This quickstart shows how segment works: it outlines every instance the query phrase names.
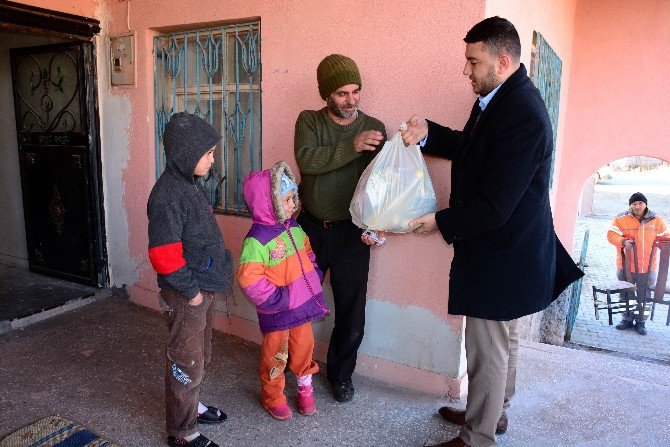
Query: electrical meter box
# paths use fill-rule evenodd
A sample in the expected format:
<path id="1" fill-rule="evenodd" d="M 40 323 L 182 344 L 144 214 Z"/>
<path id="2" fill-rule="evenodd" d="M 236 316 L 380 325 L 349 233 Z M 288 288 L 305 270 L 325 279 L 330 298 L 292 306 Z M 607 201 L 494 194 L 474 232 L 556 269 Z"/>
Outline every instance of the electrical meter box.
<path id="1" fill-rule="evenodd" d="M 115 35 L 109 37 L 111 61 L 110 59 L 111 85 L 133 85 L 135 76 L 134 47 L 134 36 L 131 34 L 126 34 L 122 35 Z"/>

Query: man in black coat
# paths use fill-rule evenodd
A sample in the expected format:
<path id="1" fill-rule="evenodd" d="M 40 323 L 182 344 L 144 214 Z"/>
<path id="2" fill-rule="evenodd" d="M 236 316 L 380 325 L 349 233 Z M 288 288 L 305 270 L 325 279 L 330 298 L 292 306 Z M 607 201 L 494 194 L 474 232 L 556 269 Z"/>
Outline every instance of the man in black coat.
<path id="1" fill-rule="evenodd" d="M 474 92 L 480 96 L 462 132 L 414 116 L 409 119 L 407 131 L 402 132 L 405 144 L 421 144 L 423 153 L 452 160 L 450 207 L 421 217 L 410 223 L 420 235 L 438 229 L 446 242 L 454 245 L 454 256 L 450 271 L 449 314 L 466 315 L 465 343 L 469 381 L 466 412 L 444 407 L 439 412 L 448 420 L 463 426 L 459 437 L 440 445 L 454 447 L 496 445 L 496 434 L 504 433 L 507 427 L 506 410 L 514 393 L 518 345 L 517 318 L 544 310 L 571 282 L 583 276 L 555 235 L 548 192 L 553 145 L 552 127 L 544 102 L 520 62 L 520 39 L 513 24 L 499 17 L 491 17 L 477 24 L 467 33 L 464 75 L 469 77 Z"/>

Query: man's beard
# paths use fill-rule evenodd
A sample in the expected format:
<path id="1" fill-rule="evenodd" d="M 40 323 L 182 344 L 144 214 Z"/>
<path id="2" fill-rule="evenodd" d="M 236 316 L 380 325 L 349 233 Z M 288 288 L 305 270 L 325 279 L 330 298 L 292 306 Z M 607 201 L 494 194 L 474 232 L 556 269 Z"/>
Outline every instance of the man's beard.
<path id="1" fill-rule="evenodd" d="M 486 96 L 496 88 L 500 83 L 497 77 L 495 71 L 495 67 L 491 66 L 485 76 L 483 77 L 477 82 L 480 88 L 478 94 L 483 97 Z"/>
<path id="2" fill-rule="evenodd" d="M 354 110 L 350 112 L 346 112 L 342 109 L 337 107 L 335 103 L 331 98 L 327 98 L 327 105 L 332 114 L 340 118 L 347 119 L 354 117 L 358 115 L 358 110 L 357 106 L 354 106 Z M 346 104 L 347 106 L 350 104 Z"/>

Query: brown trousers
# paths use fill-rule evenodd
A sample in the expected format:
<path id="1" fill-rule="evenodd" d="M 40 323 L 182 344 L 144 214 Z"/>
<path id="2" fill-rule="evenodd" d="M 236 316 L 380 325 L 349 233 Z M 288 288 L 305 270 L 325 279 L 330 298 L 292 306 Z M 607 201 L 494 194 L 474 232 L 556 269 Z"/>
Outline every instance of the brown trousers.
<path id="1" fill-rule="evenodd" d="M 202 380 L 211 357 L 212 324 L 214 308 L 214 293 L 202 291 L 203 301 L 200 305 L 192 306 L 188 304 L 188 299 L 172 289 L 164 288 L 159 295 L 161 308 L 167 317 L 167 326 L 169 331 L 166 350 L 165 396 L 166 400 L 166 430 L 168 435 L 182 438 L 198 432 L 196 420 Z"/>
<path id="2" fill-rule="evenodd" d="M 276 407 L 286 403 L 286 398 L 284 394 L 285 380 L 284 372 L 287 362 L 292 372 L 298 377 L 319 372 L 319 366 L 312 360 L 314 345 L 314 340 L 311 321 L 287 330 L 264 333 L 261 349 L 260 371 L 262 400 L 263 404 L 266 408 Z"/>

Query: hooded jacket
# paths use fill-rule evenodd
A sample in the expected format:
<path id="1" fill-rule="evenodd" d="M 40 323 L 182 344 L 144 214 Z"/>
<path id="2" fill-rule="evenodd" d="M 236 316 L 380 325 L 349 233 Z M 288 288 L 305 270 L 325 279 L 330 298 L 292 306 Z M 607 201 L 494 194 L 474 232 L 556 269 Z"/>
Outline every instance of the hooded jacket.
<path id="1" fill-rule="evenodd" d="M 187 299 L 192 299 L 201 291 L 224 292 L 230 287 L 232 276 L 232 254 L 225 247 L 222 235 L 200 179 L 194 176 L 195 167 L 204 154 L 221 140 L 221 136 L 204 120 L 185 113 L 176 113 L 166 127 L 164 137 L 166 168 L 152 189 L 147 205 L 149 246 L 149 259 L 157 274 L 159 288 L 171 287 Z"/>
<path id="2" fill-rule="evenodd" d="M 650 256 L 655 255 L 652 252 L 653 243 L 657 237 L 668 237 L 670 234 L 662 218 L 648 209 L 642 219 L 638 220 L 630 210 L 616 216 L 608 230 L 607 237 L 610 243 L 619 248 L 623 247 L 624 240 L 635 240 L 637 248 L 638 268 L 638 273 L 646 273 L 651 264 L 651 271 L 656 271 L 658 267 L 658 263 L 656 259 L 650 260 Z M 618 269 L 623 270 L 621 250 L 617 250 L 617 259 L 616 264 Z M 635 271 L 634 266 L 632 271 Z"/>
<path id="3" fill-rule="evenodd" d="M 280 160 L 271 170 L 251 173 L 244 182 L 243 187 L 244 196 L 253 216 L 253 224 L 244 241 L 237 274 L 240 286 L 252 302 L 256 305 L 260 328 L 263 333 L 285 330 L 326 315 L 328 310 L 324 302 L 321 283 L 322 274 L 317 265 L 308 237 L 296 221 L 285 213 L 281 200 L 281 176 L 283 172 L 295 183 L 295 177 L 286 163 Z M 295 211 L 299 206 L 297 190 L 294 190 Z"/>

